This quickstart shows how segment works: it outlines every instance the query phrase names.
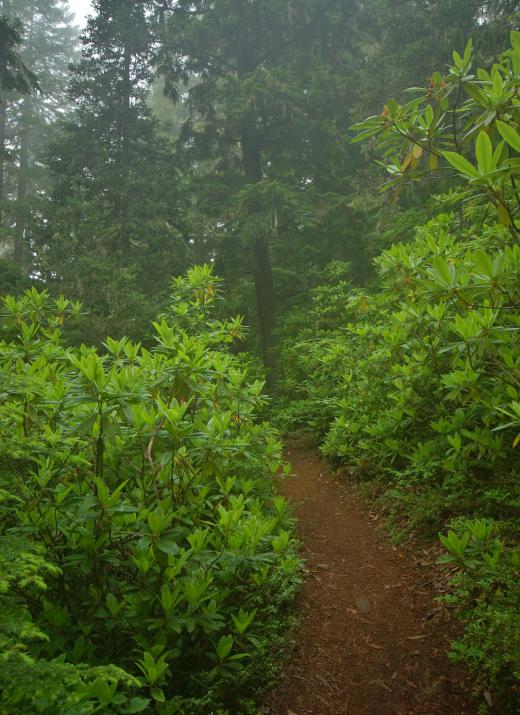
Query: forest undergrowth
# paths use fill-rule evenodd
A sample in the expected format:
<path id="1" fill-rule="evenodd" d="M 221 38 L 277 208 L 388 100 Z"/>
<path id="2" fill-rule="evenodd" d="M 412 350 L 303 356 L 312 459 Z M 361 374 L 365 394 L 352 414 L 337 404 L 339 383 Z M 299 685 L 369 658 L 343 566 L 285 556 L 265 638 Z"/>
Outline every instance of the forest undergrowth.
<path id="1" fill-rule="evenodd" d="M 293 513 L 278 488 L 291 467 L 284 462 L 281 435 L 297 434 L 374 497 L 396 539 L 432 540 L 452 578 L 443 604 L 460 618 L 460 635 L 450 647 L 450 658 L 468 668 L 485 709 L 514 713 L 520 706 L 520 491 L 520 0 L 174 0 L 93 0 L 81 35 L 66 0 L 3 0 L 0 24 L 0 714 L 84 715 L 103 713 L 254 714 L 262 691 L 273 681 L 294 616 L 293 602 L 303 573 Z"/>
<path id="2" fill-rule="evenodd" d="M 250 712 L 256 693 L 272 679 L 273 659 L 291 616 L 289 607 L 299 580 L 300 564 L 293 536 L 293 520 L 276 486 L 284 467 L 279 439 L 269 426 L 254 419 L 263 404 L 262 382 L 249 380 L 246 367 L 226 349 L 243 333 L 240 320 L 216 321 L 210 315 L 218 296 L 218 280 L 203 266 L 174 281 L 171 308 L 155 322 L 155 346 L 149 350 L 127 339 L 106 341 L 103 353 L 85 345 L 75 350 L 62 344 L 62 324 L 77 317 L 79 306 L 31 290 L 20 298 L 3 298 L 0 355 L 2 371 L 0 517 L 1 521 L 0 640 L 1 713 L 164 713 Z"/>
<path id="3" fill-rule="evenodd" d="M 414 238 L 405 243 L 394 243 L 375 260 L 378 279 L 372 290 L 355 287 L 348 278 L 349 266 L 340 263 L 330 264 L 328 280 L 315 290 L 310 304 L 289 314 L 280 332 L 292 336 L 281 341 L 282 389 L 274 420 L 284 429 L 309 431 L 331 462 L 349 467 L 359 480 L 371 483 L 392 523 L 407 531 L 418 530 L 440 539 L 447 552 L 442 561 L 454 565 L 452 588 L 444 602 L 457 609 L 464 626 L 462 636 L 451 645 L 450 657 L 467 663 L 477 683 L 513 713 L 518 705 L 520 668 L 519 506 L 520 384 L 520 255 L 516 174 L 519 166 L 520 136 L 515 128 L 520 117 L 516 90 L 520 73 L 520 33 L 513 32 L 511 49 L 488 71 L 474 68 L 471 42 L 462 56 L 455 52 L 447 77 L 434 76 L 428 93 L 403 105 L 389 101 L 383 113 L 356 126 L 357 139 L 375 141 L 390 176 L 386 187 L 396 195 L 427 172 L 453 168 L 466 183 L 430 200 L 433 218 L 416 226 Z"/>

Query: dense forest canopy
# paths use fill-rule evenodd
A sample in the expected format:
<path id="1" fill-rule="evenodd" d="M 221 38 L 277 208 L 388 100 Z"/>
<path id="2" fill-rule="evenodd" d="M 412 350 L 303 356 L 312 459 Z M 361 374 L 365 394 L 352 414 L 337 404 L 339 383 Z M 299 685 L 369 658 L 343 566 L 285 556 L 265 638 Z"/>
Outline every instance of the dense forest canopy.
<path id="1" fill-rule="evenodd" d="M 66 0 L 0 0 L 0 292 L 2 296 L 0 414 L 0 610 L 0 683 L 7 712 L 249 713 L 271 674 L 272 653 L 282 637 L 301 570 L 289 508 L 273 487 L 283 469 L 279 433 L 305 434 L 337 465 L 349 465 L 360 479 L 372 482 L 389 519 L 434 538 L 439 532 L 455 577 L 448 599 L 466 624 L 451 656 L 468 664 L 477 682 L 514 713 L 519 690 L 520 653 L 518 569 L 520 414 L 520 1 L 503 0 L 94 0 L 84 28 L 78 29 Z"/>
<path id="2" fill-rule="evenodd" d="M 167 301 L 169 279 L 193 263 L 212 262 L 224 279 L 229 297 L 253 327 L 251 347 L 257 339 L 267 365 L 275 367 L 275 326 L 283 311 L 315 286 L 325 265 L 332 260 L 349 262 L 358 284 L 372 278 L 371 259 L 377 251 L 377 217 L 389 207 L 372 191 L 378 179 L 358 148 L 348 143 L 347 127 L 365 115 L 381 110 L 384 101 L 408 86 L 423 86 L 434 71 L 444 69 L 454 47 L 462 48 L 471 34 L 483 61 L 489 61 L 504 47 L 516 3 L 486 2 L 299 1 L 295 2 L 97 2 L 78 40 L 65 1 L 25 3 L 9 0 L 3 10 L 24 33 L 19 57 L 38 79 L 40 89 L 27 95 L 9 89 L 2 98 L 3 154 L 3 282 L 7 288 L 35 283 L 83 302 L 92 339 L 98 341 L 108 334 L 145 338 L 148 322 Z M 422 201 L 410 194 L 402 203 Z"/>

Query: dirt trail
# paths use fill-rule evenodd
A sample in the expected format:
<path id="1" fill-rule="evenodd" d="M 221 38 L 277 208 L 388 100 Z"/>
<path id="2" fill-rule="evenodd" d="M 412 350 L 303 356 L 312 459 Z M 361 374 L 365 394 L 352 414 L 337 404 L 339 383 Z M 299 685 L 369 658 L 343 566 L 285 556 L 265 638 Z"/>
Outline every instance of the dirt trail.
<path id="1" fill-rule="evenodd" d="M 292 463 L 295 477 L 286 481 L 284 492 L 295 503 L 308 574 L 300 595 L 298 607 L 302 621 L 284 677 L 276 690 L 267 698 L 262 711 L 269 715 L 471 715 L 477 711 L 465 698 L 460 676 L 446 658 L 448 637 L 432 592 L 423 583 L 432 577 L 431 571 L 419 567 L 405 554 L 391 544 L 384 530 L 373 523 L 349 487 L 334 479 L 315 455 L 289 450 L 287 457 Z"/>

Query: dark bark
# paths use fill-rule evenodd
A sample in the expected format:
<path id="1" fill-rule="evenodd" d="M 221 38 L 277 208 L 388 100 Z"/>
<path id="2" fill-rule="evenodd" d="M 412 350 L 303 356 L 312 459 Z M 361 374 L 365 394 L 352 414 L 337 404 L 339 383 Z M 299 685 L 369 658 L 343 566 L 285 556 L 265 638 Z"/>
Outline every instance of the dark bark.
<path id="1" fill-rule="evenodd" d="M 120 172 L 120 180 L 119 191 L 117 199 L 120 227 L 120 245 L 123 250 L 127 250 L 129 245 L 129 219 L 128 186 L 131 159 L 129 157 L 129 116 L 131 111 L 132 91 L 131 66 L 131 60 L 132 56 L 130 47 L 127 44 L 124 49 L 123 72 L 123 93 L 121 107 L 121 121 L 120 125 L 121 139 Z"/>
<path id="2" fill-rule="evenodd" d="M 275 322 L 275 300 L 270 251 L 266 235 L 256 236 L 253 245 L 253 269 L 258 316 L 259 320 L 261 341 L 264 363 L 268 371 L 268 384 L 272 386 L 275 363 L 273 333 Z"/>
<path id="3" fill-rule="evenodd" d="M 4 191 L 5 158 L 6 148 L 6 121 L 7 109 L 6 102 L 0 98 L 0 226 L 2 223 L 3 213 Z"/>
<path id="4" fill-rule="evenodd" d="M 17 193 L 16 212 L 15 216 L 16 220 L 14 251 L 14 263 L 22 269 L 24 265 L 24 246 L 26 226 L 26 208 L 25 204 L 27 197 L 27 188 L 29 164 L 29 116 L 30 112 L 29 99 L 25 98 L 23 103 L 20 132 L 19 170 L 18 172 Z"/>
<path id="5" fill-rule="evenodd" d="M 262 351 L 264 364 L 267 368 L 268 384 L 273 385 L 273 373 L 275 365 L 273 332 L 275 323 L 275 298 L 270 249 L 266 231 L 258 228 L 253 236 L 252 249 L 252 256 L 253 272 Z M 242 132 L 241 144 L 244 173 L 247 181 L 251 184 L 259 183 L 262 179 L 262 167 L 260 141 L 257 132 L 249 126 L 245 126 Z M 257 203 L 251 202 L 248 208 L 251 213 L 257 213 L 262 209 Z"/>

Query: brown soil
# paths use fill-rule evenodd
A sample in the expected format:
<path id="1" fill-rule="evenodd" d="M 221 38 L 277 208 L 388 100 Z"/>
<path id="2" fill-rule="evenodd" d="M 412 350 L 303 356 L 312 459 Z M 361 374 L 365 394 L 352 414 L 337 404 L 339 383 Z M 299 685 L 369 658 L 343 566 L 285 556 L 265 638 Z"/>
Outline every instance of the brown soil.
<path id="1" fill-rule="evenodd" d="M 290 450 L 287 456 L 296 475 L 286 481 L 283 490 L 295 505 L 308 573 L 299 597 L 298 608 L 301 622 L 284 676 L 277 689 L 268 696 L 260 712 L 272 715 L 473 715 L 478 708 L 471 704 L 462 676 L 446 658 L 451 627 L 435 598 L 436 593 L 432 588 L 440 575 L 428 558 L 421 559 L 392 545 L 385 531 L 363 505 L 352 487 L 335 479 L 315 455 Z"/>

